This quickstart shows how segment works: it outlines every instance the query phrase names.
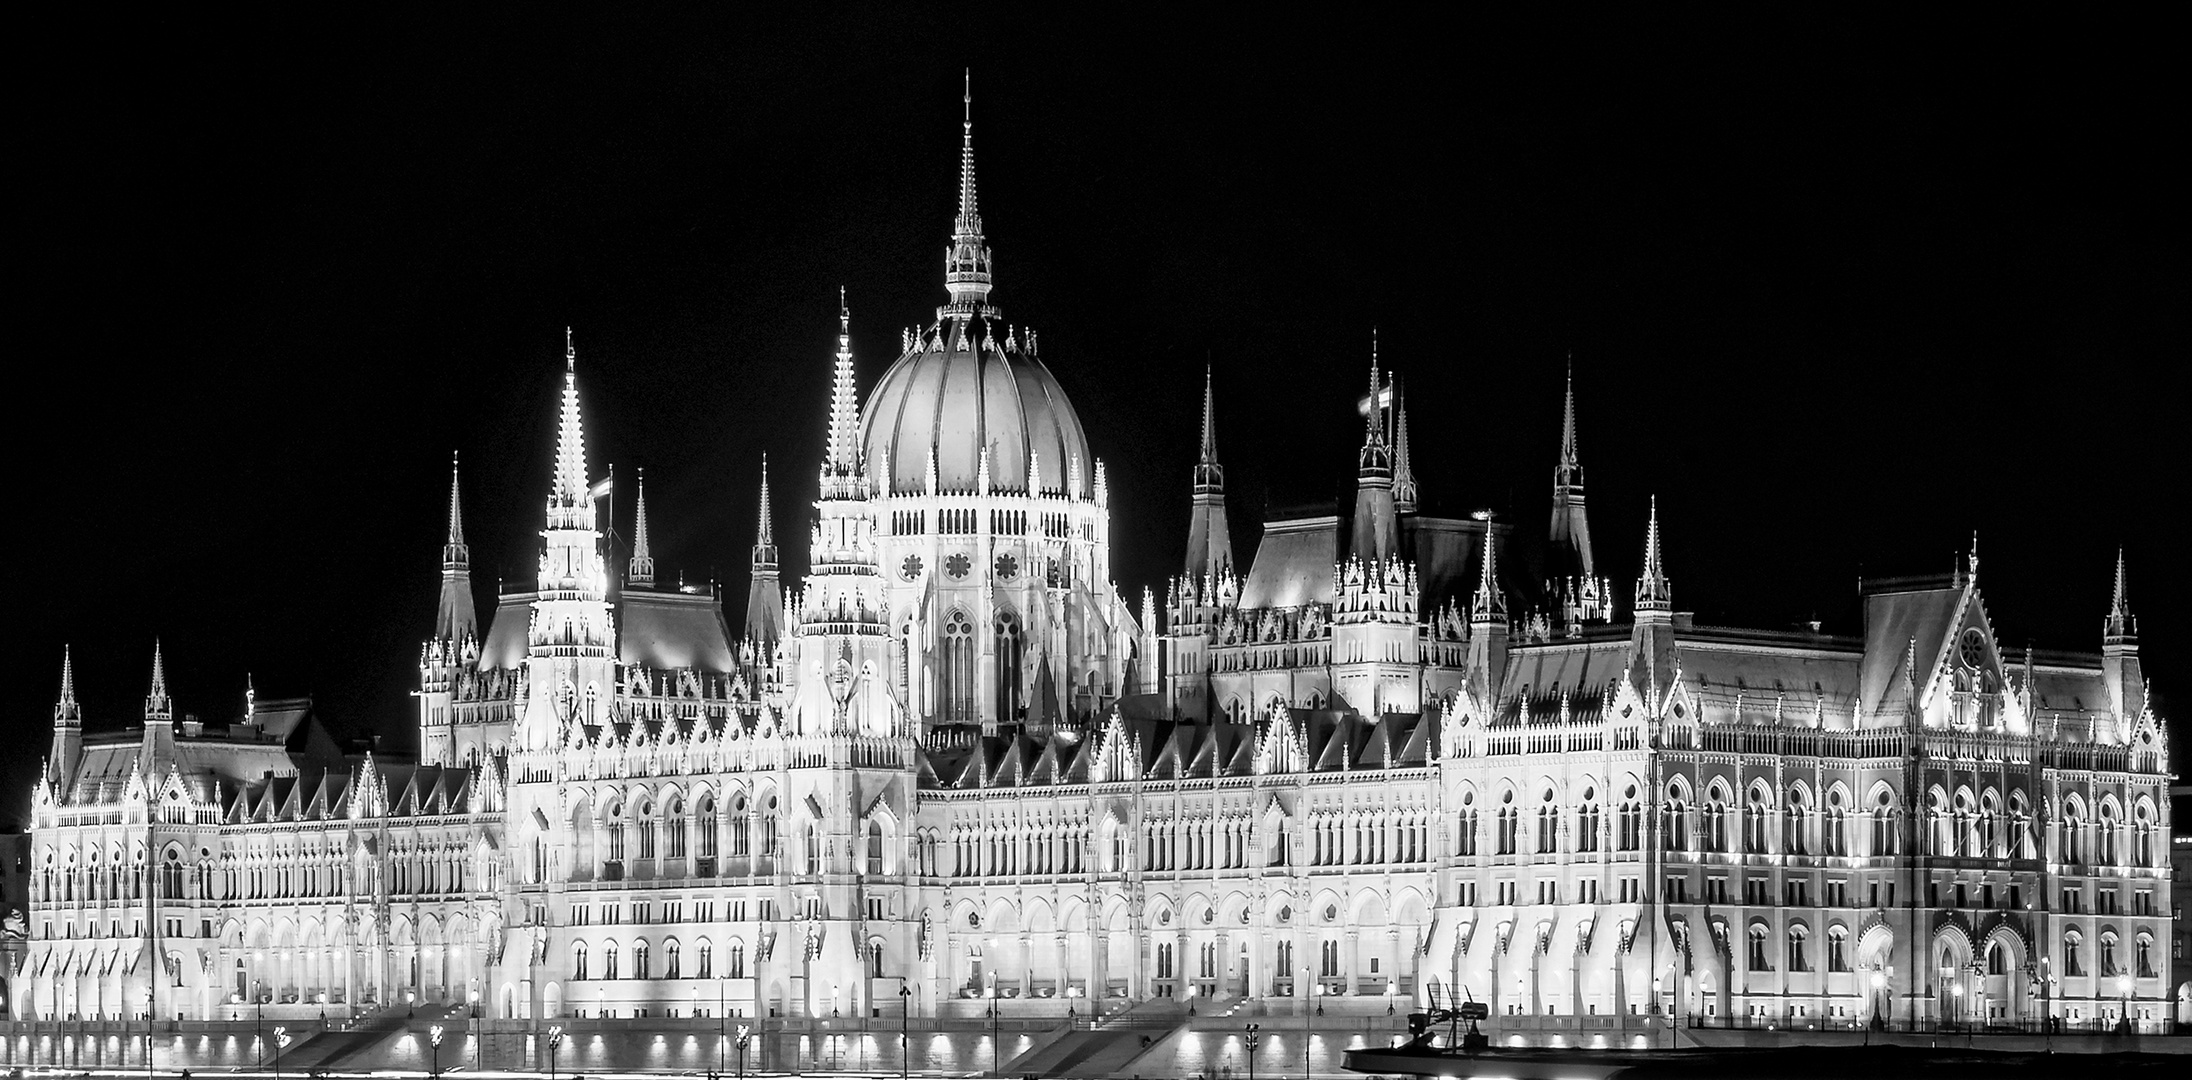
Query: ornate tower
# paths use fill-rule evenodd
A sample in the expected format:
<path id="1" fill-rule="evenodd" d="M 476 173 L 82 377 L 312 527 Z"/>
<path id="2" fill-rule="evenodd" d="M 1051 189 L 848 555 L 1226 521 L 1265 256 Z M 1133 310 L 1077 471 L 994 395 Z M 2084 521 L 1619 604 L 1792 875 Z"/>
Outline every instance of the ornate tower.
<path id="1" fill-rule="evenodd" d="M 1571 364 L 1565 396 L 1560 457 L 1556 465 L 1548 546 L 1547 591 L 1555 609 L 1552 614 L 1570 637 L 1579 634 L 1585 622 L 1602 622 L 1611 618 L 1613 605 L 1610 584 L 1596 575 L 1585 508 L 1584 476 L 1577 449 L 1575 399 Z"/>
<path id="2" fill-rule="evenodd" d="M 1193 498 L 1188 545 L 1184 570 L 1187 578 L 1197 582 L 1230 575 L 1234 569 L 1224 498 L 1224 471 L 1215 453 L 1213 388 L 1210 370 L 1206 366 L 1200 457 L 1193 471 Z"/>
<path id="3" fill-rule="evenodd" d="M 626 586 L 642 589 L 652 589 L 655 577 L 655 562 L 651 555 L 647 510 L 644 492 L 644 469 L 637 471 L 633 544 L 627 567 Z"/>
<path id="4" fill-rule="evenodd" d="M 542 548 L 514 735 L 518 748 L 535 752 L 557 746 L 565 723 L 599 724 L 610 719 L 615 687 L 613 648 L 615 632 L 607 599 L 609 578 L 587 473 L 583 427 L 575 371 L 575 352 L 567 329 L 566 367 L 554 471 L 545 513 Z"/>
<path id="5" fill-rule="evenodd" d="M 1663 570 L 1659 527 L 1654 496 L 1651 501 L 1642 573 L 1636 586 L 1630 656 L 1630 679 L 1650 708 L 1658 708 L 1666 691 L 1673 685 L 1677 670 L 1670 583 Z"/>
<path id="6" fill-rule="evenodd" d="M 757 539 L 751 550 L 751 575 L 749 596 L 743 628 L 745 642 L 754 651 L 755 663 L 763 667 L 769 665 L 783 636 L 783 599 L 779 571 L 779 554 L 773 531 L 773 509 L 768 477 L 767 458 L 763 457 L 759 492 Z"/>
<path id="7" fill-rule="evenodd" d="M 1366 402 L 1366 439 L 1358 455 L 1358 484 L 1351 545 L 1352 556 L 1368 564 L 1381 564 L 1398 556 L 1397 529 L 1394 495 L 1394 462 L 1384 429 L 1385 387 L 1381 377 L 1375 335 Z"/>
<path id="8" fill-rule="evenodd" d="M 2136 723 L 2145 706 L 2143 674 L 2138 648 L 2136 620 L 2128 605 L 2124 554 L 2120 548 L 2115 568 L 2112 598 L 2108 614 L 2104 622 L 2102 671 L 2112 707 L 2127 733 Z"/>
<path id="9" fill-rule="evenodd" d="M 64 797 L 72 787 L 83 745 L 83 728 L 81 710 L 75 694 L 72 655 L 66 645 L 59 694 L 54 710 L 54 727 L 46 771 L 56 791 Z"/>

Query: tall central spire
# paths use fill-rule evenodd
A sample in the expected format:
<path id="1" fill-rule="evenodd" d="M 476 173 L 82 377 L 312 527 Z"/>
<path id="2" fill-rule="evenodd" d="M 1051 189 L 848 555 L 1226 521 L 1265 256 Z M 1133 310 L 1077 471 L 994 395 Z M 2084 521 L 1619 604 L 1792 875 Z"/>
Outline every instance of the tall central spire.
<path id="1" fill-rule="evenodd" d="M 555 471 L 550 500 L 550 527 L 592 529 L 593 511 L 590 498 L 583 429 L 575 372 L 575 351 L 571 331 L 566 327 L 566 376 L 562 396 Z"/>
<path id="2" fill-rule="evenodd" d="M 975 168 L 971 137 L 971 73 L 969 69 L 963 101 L 961 171 L 958 208 L 951 245 L 947 248 L 946 283 L 951 299 L 946 311 L 963 319 L 985 309 L 992 284 L 992 256 L 985 241 L 977 202 Z"/>
<path id="3" fill-rule="evenodd" d="M 145 715 L 148 720 L 167 720 L 172 718 L 173 706 L 169 696 L 164 668 L 164 659 L 160 643 L 156 640 L 152 671 L 151 688 L 146 701 Z"/>
<path id="4" fill-rule="evenodd" d="M 850 476 L 859 471 L 860 460 L 858 404 L 849 331 L 849 309 L 844 288 L 840 288 L 840 329 L 833 377 L 826 451 L 826 473 L 836 476 Z"/>
<path id="5" fill-rule="evenodd" d="M 457 459 L 453 453 L 446 539 L 444 544 L 440 596 L 438 600 L 434 640 L 459 645 L 477 636 L 477 623 L 468 570 L 468 549 L 463 532 Z"/>
<path id="6" fill-rule="evenodd" d="M 1224 474 L 1215 452 L 1213 378 L 1211 369 L 1206 365 L 1206 380 L 1203 407 L 1200 454 L 1193 475 L 1194 488 L 1199 493 L 1207 490 L 1223 492 Z"/>
<path id="7" fill-rule="evenodd" d="M 1385 429 L 1385 386 L 1382 378 L 1375 331 L 1367 394 L 1363 404 L 1366 417 L 1366 439 L 1358 457 L 1358 485 L 1352 532 L 1352 554 L 1366 563 L 1382 563 L 1398 557 L 1398 536 L 1393 485 L 1393 460 Z"/>
<path id="8" fill-rule="evenodd" d="M 1651 502 L 1647 532 L 1643 571 L 1636 587 L 1635 609 L 1638 613 L 1671 611 L 1671 585 L 1663 570 L 1659 523 L 1656 514 L 1656 495 Z"/>

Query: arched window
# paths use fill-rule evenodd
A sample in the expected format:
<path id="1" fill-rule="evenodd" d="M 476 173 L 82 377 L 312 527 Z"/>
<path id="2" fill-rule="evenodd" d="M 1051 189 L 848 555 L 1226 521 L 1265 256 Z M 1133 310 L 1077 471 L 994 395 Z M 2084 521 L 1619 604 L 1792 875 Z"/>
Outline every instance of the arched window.
<path id="1" fill-rule="evenodd" d="M 1625 790 L 1619 813 L 1618 850 L 1635 851 L 1641 849 L 1642 823 L 1642 808 L 1636 785 L 1630 784 Z"/>
<path id="2" fill-rule="evenodd" d="M 1996 941 L 1989 944 L 1986 956 L 1986 967 L 1988 975 L 2010 975 L 2007 957 L 2007 951 L 2001 942 Z"/>
<path id="3" fill-rule="evenodd" d="M 1744 816 L 1744 834 L 1743 851 L 1749 854 L 1764 854 L 1767 850 L 1768 837 L 1770 833 L 1770 810 L 1766 788 L 1754 785 L 1748 792 Z"/>
<path id="4" fill-rule="evenodd" d="M 1664 849 L 1673 852 L 1688 851 L 1687 807 L 1679 794 L 1671 794 L 1664 807 L 1665 824 L 1663 829 Z"/>
<path id="5" fill-rule="evenodd" d="M 1807 949 L 1808 930 L 1800 925 L 1789 927 L 1787 945 L 1787 967 L 1790 972 L 1807 972 L 1811 970 Z"/>
<path id="6" fill-rule="evenodd" d="M 672 794 L 665 807 L 665 855 L 670 858 L 683 858 L 687 853 L 687 822 L 682 797 Z"/>
<path id="7" fill-rule="evenodd" d="M 1809 809 L 1803 789 L 1793 787 L 1787 794 L 1787 831 L 1785 853 L 1795 855 L 1808 855 Z"/>
<path id="8" fill-rule="evenodd" d="M 972 626 L 962 611 L 953 610 L 944 627 L 942 715 L 943 722 L 964 724 L 977 722 L 975 651 L 972 634 Z"/>
<path id="9" fill-rule="evenodd" d="M 2085 831 L 2084 806 L 2079 800 L 2071 799 L 2066 805 L 2062 829 L 2062 845 L 2065 862 L 2074 864 L 2085 862 Z"/>
<path id="10" fill-rule="evenodd" d="M 572 950 L 572 979 L 577 980 L 585 980 L 589 978 L 588 965 L 588 951 L 585 941 L 578 941 L 573 943 Z"/>
<path id="11" fill-rule="evenodd" d="M 1478 819 L 1478 812 L 1474 804 L 1474 790 L 1465 790 L 1461 797 L 1462 808 L 1457 826 L 1456 843 L 1456 854 L 1462 856 L 1469 857 L 1477 855 Z"/>
<path id="12" fill-rule="evenodd" d="M 1896 835 L 1893 812 L 1893 797 L 1884 787 L 1878 793 L 1872 816 L 1871 848 L 1868 854 L 1873 857 L 1883 857 L 1897 854 Z"/>
<path id="13" fill-rule="evenodd" d="M 653 805 L 644 801 L 637 807 L 639 843 L 638 857 L 643 860 L 652 860 L 658 856 L 658 823 Z"/>
<path id="14" fill-rule="evenodd" d="M 618 979 L 618 951 L 616 942 L 612 940 L 604 944 L 603 952 L 603 978 L 610 980 Z"/>
<path id="15" fill-rule="evenodd" d="M 703 859 L 715 859 L 718 854 L 718 837 L 714 796 L 704 792 L 695 802 L 694 819 L 698 835 L 698 856 Z"/>
<path id="16" fill-rule="evenodd" d="M 885 873 L 885 840 L 882 822 L 870 820 L 867 825 L 866 862 L 866 873 L 871 876 L 879 876 Z"/>
<path id="17" fill-rule="evenodd" d="M 713 978 L 712 951 L 710 942 L 706 939 L 702 939 L 697 946 L 696 954 L 697 960 L 696 977 L 702 979 Z"/>
<path id="18" fill-rule="evenodd" d="M 2140 933 L 2135 940 L 2135 973 L 2138 978 L 2155 978 L 2157 974 L 2153 961 L 2153 939 L 2150 934 Z"/>
<path id="19" fill-rule="evenodd" d="M 1496 853 L 1502 855 L 1511 855 L 1516 853 L 1518 823 L 1513 790 L 1503 791 L 1501 797 L 1501 805 L 1497 813 L 1497 842 Z"/>
<path id="20" fill-rule="evenodd" d="M 2062 944 L 2064 977 L 2083 977 L 2086 973 L 2081 959 L 2082 945 L 2082 936 L 2073 929 L 2065 934 Z"/>
<path id="21" fill-rule="evenodd" d="M 664 979 L 677 979 L 681 977 L 680 970 L 680 946 L 676 940 L 672 939 L 665 944 L 664 956 L 665 960 Z"/>
<path id="22" fill-rule="evenodd" d="M 1000 610 L 995 617 L 993 629 L 997 676 L 995 714 L 1000 722 L 1010 722 L 1019 719 L 1022 699 L 1021 670 L 1023 647 L 1023 637 L 1018 615 L 1008 610 Z"/>
<path id="23" fill-rule="evenodd" d="M 1756 972 L 1772 971 L 1768 952 L 1769 937 L 1767 929 L 1764 924 L 1752 924 L 1748 935 L 1749 945 L 1748 964 L 1749 970 Z"/>
<path id="24" fill-rule="evenodd" d="M 2104 978 L 2115 977 L 2121 973 L 2117 953 L 2117 939 L 2113 932 L 2104 932 L 2100 937 L 2098 944 L 2098 957 L 2099 975 Z"/>
<path id="25" fill-rule="evenodd" d="M 1831 973 L 1845 973 L 1850 971 L 1848 949 L 1848 932 L 1845 927 L 1831 926 L 1827 934 L 1827 970 Z"/>
<path id="26" fill-rule="evenodd" d="M 1582 796 L 1577 812 L 1578 823 L 1575 849 L 1582 852 L 1594 852 L 1598 850 L 1601 830 L 1601 810 L 1596 798 L 1595 786 L 1586 784 Z"/>
<path id="27" fill-rule="evenodd" d="M 745 946 L 742 941 L 733 941 L 729 946 L 727 953 L 727 959 L 725 975 L 730 978 L 746 978 Z"/>
<path id="28" fill-rule="evenodd" d="M 1727 825 L 1727 808 L 1723 800 L 1723 793 L 1716 788 L 1709 792 L 1704 810 L 1703 849 L 1708 852 L 1726 852 L 1728 848 Z"/>
<path id="29" fill-rule="evenodd" d="M 1555 793 L 1549 788 L 1542 792 L 1541 803 L 1538 814 L 1537 843 L 1536 851 L 1541 854 L 1556 852 L 1558 847 L 1558 808 L 1554 803 Z"/>
<path id="30" fill-rule="evenodd" d="M 733 796 L 729 823 L 730 839 L 732 848 L 731 853 L 733 857 L 744 857 L 751 854 L 751 822 L 745 797 L 741 794 Z"/>
<path id="31" fill-rule="evenodd" d="M 633 979 L 646 979 L 650 977 L 649 961 L 650 957 L 650 949 L 649 944 L 644 938 L 635 944 L 633 951 Z"/>

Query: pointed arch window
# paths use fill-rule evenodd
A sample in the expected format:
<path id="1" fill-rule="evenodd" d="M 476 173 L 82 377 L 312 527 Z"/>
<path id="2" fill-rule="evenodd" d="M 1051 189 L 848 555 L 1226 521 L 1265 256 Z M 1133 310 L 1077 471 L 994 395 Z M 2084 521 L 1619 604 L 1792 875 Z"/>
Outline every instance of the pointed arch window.
<path id="1" fill-rule="evenodd" d="M 954 610 L 947 620 L 943 634 L 943 722 L 950 724 L 967 724 L 977 722 L 975 652 L 972 626 L 962 611 Z"/>
<path id="2" fill-rule="evenodd" d="M 1009 722 L 1019 718 L 1023 693 L 1022 679 L 1023 635 L 1019 617 L 1013 611 L 1001 610 L 995 616 L 993 628 L 997 675 L 995 714 L 1000 722 Z"/>
<path id="3" fill-rule="evenodd" d="M 587 944 L 583 941 L 573 942 L 572 951 L 572 979 L 577 980 L 585 980 L 589 979 Z"/>

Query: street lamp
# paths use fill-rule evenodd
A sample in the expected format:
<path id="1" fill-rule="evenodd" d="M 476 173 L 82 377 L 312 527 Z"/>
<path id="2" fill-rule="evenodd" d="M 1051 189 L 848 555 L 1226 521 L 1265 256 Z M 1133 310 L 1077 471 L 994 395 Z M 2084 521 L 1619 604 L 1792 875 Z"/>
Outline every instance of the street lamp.
<path id="1" fill-rule="evenodd" d="M 901 1075 L 903 1080 L 910 1075 L 910 1001 L 912 994 L 911 987 L 902 983 L 899 993 L 902 1000 L 902 1034 L 901 1039 L 902 1061 Z"/>
<path id="2" fill-rule="evenodd" d="M 1255 1080 L 1255 1053 L 1260 1042 L 1260 1024 L 1251 1023 L 1246 1026 L 1245 1041 L 1248 1080 Z"/>
<path id="3" fill-rule="evenodd" d="M 1960 981 L 1951 985 L 1952 1003 L 1950 1022 L 1952 1027 L 1961 1026 L 1963 1020 L 1965 987 Z"/>
<path id="4" fill-rule="evenodd" d="M 554 1080 L 556 1069 L 556 1061 L 557 1051 L 564 1037 L 564 1032 L 561 1025 L 552 1025 L 549 1031 L 548 1038 L 549 1060 L 549 1074 L 550 1080 Z"/>
<path id="5" fill-rule="evenodd" d="M 273 1069 L 277 1080 L 281 1077 L 280 1052 L 290 1040 L 285 1026 L 276 1026 L 275 1031 L 273 1054 Z"/>
<path id="6" fill-rule="evenodd" d="M 1670 1049 L 1672 1049 L 1672 1014 L 1666 1007 L 1663 999 L 1664 989 L 1664 978 L 1654 976 L 1652 983 L 1653 1000 L 1651 1004 L 1652 1008 L 1655 1012 L 1664 1012 L 1663 1024 L 1670 1030 Z"/>
<path id="7" fill-rule="evenodd" d="M 440 1074 L 438 1063 L 438 1051 L 443 1039 L 444 1029 L 441 1025 L 432 1025 L 430 1029 L 431 1062 L 430 1076 L 438 1078 Z"/>
<path id="8" fill-rule="evenodd" d="M 986 991 L 992 1048 L 992 1076 L 1001 1076 L 999 1033 L 999 1016 L 997 1008 L 997 990 L 993 983 Z"/>
<path id="9" fill-rule="evenodd" d="M 2118 986 L 2120 999 L 2118 1029 L 2119 1033 L 2128 1034 L 2134 1030 L 2129 1015 L 2129 1002 L 2133 988 L 2133 981 L 2129 973 L 2118 975 Z"/>
<path id="10" fill-rule="evenodd" d="M 1880 1011 L 1886 979 L 1884 972 L 1876 968 L 1871 972 L 1869 981 L 1872 989 L 1871 1000 L 1871 1015 L 1867 1019 L 1864 1045 L 1869 1046 L 1870 1033 L 1877 1026 L 1881 1026 Z"/>
<path id="11" fill-rule="evenodd" d="M 749 1025 L 742 1024 L 737 1027 L 735 1046 L 737 1053 L 737 1077 L 742 1080 L 743 1076 L 743 1069 L 751 1036 Z"/>

